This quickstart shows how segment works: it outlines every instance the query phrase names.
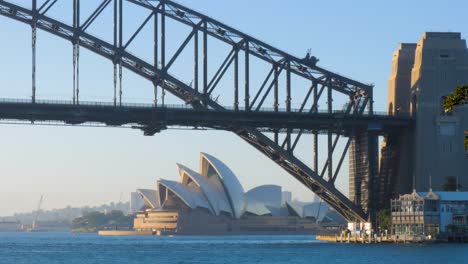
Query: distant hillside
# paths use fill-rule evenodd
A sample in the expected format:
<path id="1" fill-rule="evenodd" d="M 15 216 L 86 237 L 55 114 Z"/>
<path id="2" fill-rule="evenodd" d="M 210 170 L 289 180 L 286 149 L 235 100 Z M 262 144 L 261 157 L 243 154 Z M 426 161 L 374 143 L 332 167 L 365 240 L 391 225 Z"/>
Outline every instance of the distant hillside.
<path id="1" fill-rule="evenodd" d="M 120 229 L 128 230 L 133 228 L 133 215 L 125 215 L 122 211 L 114 210 L 108 213 L 96 212 L 97 211 L 85 213 L 82 217 L 75 218 L 72 222 L 72 232 L 96 232 L 99 230 L 110 230 L 108 229 L 117 230 L 122 230 Z"/>
<path id="2" fill-rule="evenodd" d="M 125 215 L 130 214 L 130 206 L 129 202 L 121 203 L 123 202 L 118 203 L 110 202 L 112 203 L 99 206 L 95 206 L 73 207 L 69 206 L 65 208 L 48 210 L 40 210 L 38 220 L 43 221 L 51 221 L 62 222 L 67 223 L 71 225 L 73 220 L 84 215 L 89 212 L 94 212 L 109 213 L 116 210 L 121 212 Z M 31 212 L 23 213 L 16 213 L 12 216 L 0 217 L 0 221 L 19 221 L 24 224 L 32 224 L 33 220 L 36 215 L 36 210 Z"/>

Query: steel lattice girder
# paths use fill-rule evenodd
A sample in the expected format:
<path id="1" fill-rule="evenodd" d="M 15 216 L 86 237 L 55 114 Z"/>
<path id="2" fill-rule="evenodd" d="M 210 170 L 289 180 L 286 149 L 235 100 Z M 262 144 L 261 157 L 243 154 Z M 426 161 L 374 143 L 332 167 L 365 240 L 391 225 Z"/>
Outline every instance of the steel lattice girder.
<path id="1" fill-rule="evenodd" d="M 405 129 L 414 119 L 402 117 L 399 119 L 376 115 L 370 116 L 360 116 L 320 113 L 310 115 L 301 113 L 251 112 L 229 110 L 223 111 L 218 111 L 201 108 L 195 109 L 182 106 L 158 107 L 140 104 L 123 104 L 120 108 L 108 103 L 84 102 L 77 104 L 65 101 L 39 100 L 32 104 L 30 100 L 0 100 L 0 119 L 9 120 L 54 121 L 62 121 L 76 124 L 82 122 L 94 122 L 109 125 L 133 125 L 138 124 L 143 130 L 155 123 L 170 126 L 180 126 L 204 128 L 217 128 L 229 130 L 241 127 L 248 127 L 265 131 L 270 130 L 285 133 L 288 128 L 293 134 L 306 133 L 303 131 L 332 131 L 337 134 L 349 135 L 355 128 L 365 129 L 371 124 L 381 128 L 376 133 L 385 133 L 391 130 Z"/>
<path id="2" fill-rule="evenodd" d="M 312 81 L 316 93 L 318 84 L 328 88 L 329 113 L 331 113 L 331 89 L 349 96 L 355 106 L 354 112 L 361 115 L 365 107 L 369 104 L 369 111 L 372 115 L 372 86 L 363 84 L 320 68 L 307 60 L 298 58 L 281 51 L 221 23 L 201 14 L 170 1 L 160 1 L 158 6 L 154 6 L 145 1 L 126 0 L 127 1 L 147 8 L 158 14 L 166 16 L 191 26 L 196 30 L 201 30 L 205 38 L 209 35 L 232 45 L 238 50 L 243 50 L 247 57 L 252 55 L 271 63 L 273 67 L 287 67 L 287 77 L 292 73 Z M 159 69 L 156 64 L 151 64 L 129 53 L 123 49 L 122 40 L 118 43 L 110 44 L 84 31 L 111 1 L 104 0 L 99 7 L 85 23 L 84 28 L 78 24 L 68 25 L 44 15 L 55 2 L 46 1 L 41 8 L 32 10 L 13 4 L 7 1 L 0 0 L 0 15 L 14 19 L 46 31 L 86 48 L 128 69 L 162 87 L 195 108 L 208 108 L 219 111 L 225 111 L 224 107 L 211 99 L 168 73 L 163 62 L 163 69 Z M 236 127 L 231 130 L 269 157 L 321 197 L 349 220 L 363 220 L 367 217 L 360 208 L 355 205 L 335 188 L 330 178 L 328 182 L 292 155 L 290 141 L 287 145 L 288 151 L 255 129 L 247 127 Z M 207 93 L 206 76 L 204 77 L 204 92 Z M 359 104 L 361 97 L 365 98 L 362 104 Z M 197 25 L 204 24 L 204 28 L 200 29 Z M 289 93 L 290 85 L 288 80 L 287 88 Z M 246 83 L 246 95 L 248 92 L 248 83 Z M 287 111 L 290 111 L 290 104 L 287 104 Z M 245 68 L 248 74 L 248 61 Z M 208 70 L 204 69 L 205 76 Z"/>

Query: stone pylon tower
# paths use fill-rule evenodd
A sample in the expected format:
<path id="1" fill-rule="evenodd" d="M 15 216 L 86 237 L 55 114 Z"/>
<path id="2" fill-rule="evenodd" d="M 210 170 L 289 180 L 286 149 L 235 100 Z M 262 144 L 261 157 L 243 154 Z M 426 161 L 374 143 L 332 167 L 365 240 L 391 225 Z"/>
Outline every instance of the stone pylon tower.
<path id="1" fill-rule="evenodd" d="M 461 33 L 437 32 L 426 32 L 417 44 L 415 56 L 415 62 L 412 70 L 411 83 L 411 100 L 410 109 L 416 117 L 416 124 L 414 140 L 415 154 L 414 169 L 417 190 L 424 191 L 429 190 L 429 174 L 432 177 L 432 190 L 442 190 L 446 177 L 455 177 L 462 186 L 462 190 L 468 190 L 468 161 L 464 144 L 464 131 L 468 129 L 468 106 L 460 106 L 450 115 L 446 115 L 442 105 L 443 97 L 451 93 L 458 85 L 468 85 L 468 52 L 465 40 L 461 38 Z"/>
<path id="2" fill-rule="evenodd" d="M 410 107 L 410 95 L 411 79 L 412 69 L 414 64 L 415 54 L 417 44 L 411 43 L 400 43 L 397 50 L 394 52 L 392 60 L 392 70 L 388 85 L 388 113 L 391 114 L 398 115 L 399 113 L 406 114 L 410 112 L 409 105 Z"/>
<path id="3" fill-rule="evenodd" d="M 463 190 L 468 190 L 468 150 L 464 150 L 464 131 L 468 129 L 468 106 L 459 107 L 450 115 L 445 114 L 442 104 L 443 97 L 449 94 L 459 85 L 468 85 L 468 52 L 465 41 L 461 37 L 461 33 L 441 32 L 426 32 L 417 44 L 401 43 L 393 55 L 391 72 L 388 89 L 388 113 L 394 115 L 410 114 L 416 118 L 415 126 L 405 131 L 388 131 L 382 145 L 378 179 L 379 183 L 379 208 L 386 208 L 390 199 L 396 197 L 400 194 L 410 193 L 414 189 L 426 192 L 429 188 L 429 177 L 431 177 L 433 190 L 441 190 L 446 178 L 450 176 L 457 179 Z"/>
<path id="4" fill-rule="evenodd" d="M 414 154 L 413 153 L 413 131 L 411 127 L 405 131 L 388 131 L 384 138 L 381 150 L 379 172 L 379 195 L 380 199 L 379 208 L 389 208 L 390 199 L 397 197 L 402 193 L 409 193 L 412 189 L 412 166 Z M 388 114 L 395 115 L 410 115 L 411 74 L 414 63 L 416 47 L 417 45 L 413 43 L 400 43 L 398 48 L 394 53 L 392 59 L 392 70 L 388 84 L 388 105 L 387 103 Z"/>

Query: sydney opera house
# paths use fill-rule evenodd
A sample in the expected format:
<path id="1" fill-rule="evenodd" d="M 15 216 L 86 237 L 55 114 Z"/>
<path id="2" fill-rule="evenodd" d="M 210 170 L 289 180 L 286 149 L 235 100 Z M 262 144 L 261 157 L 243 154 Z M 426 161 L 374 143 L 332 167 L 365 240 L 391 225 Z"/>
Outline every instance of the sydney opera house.
<path id="1" fill-rule="evenodd" d="M 145 205 L 135 214 L 134 229 L 138 232 L 165 234 L 223 234 L 230 233 L 234 234 L 249 233 L 305 233 L 312 232 L 316 227 L 315 218 L 307 216 L 305 208 L 298 203 L 291 201 L 289 192 L 289 199 L 285 199 L 280 186 L 272 185 L 259 186 L 246 192 L 236 176 L 224 163 L 209 154 L 200 153 L 199 173 L 183 165 L 177 164 L 179 180 L 173 181 L 162 179 L 157 181 L 156 190 L 141 189 L 137 191 L 143 199 Z"/>

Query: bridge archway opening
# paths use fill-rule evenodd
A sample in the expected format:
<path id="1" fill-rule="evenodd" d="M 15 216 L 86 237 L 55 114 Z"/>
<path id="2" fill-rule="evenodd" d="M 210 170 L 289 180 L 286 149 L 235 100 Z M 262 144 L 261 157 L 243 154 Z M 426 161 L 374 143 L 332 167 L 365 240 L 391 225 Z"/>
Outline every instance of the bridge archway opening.
<path id="1" fill-rule="evenodd" d="M 351 129 L 341 124 L 348 119 L 359 118 L 368 115 L 372 119 L 373 111 L 372 86 L 361 83 L 319 67 L 310 54 L 302 58 L 291 55 L 219 22 L 170 1 L 163 1 L 150 4 L 146 1 L 130 0 L 103 1 L 92 13 L 97 15 L 78 23 L 74 20 L 73 25 L 49 17 L 47 3 L 44 10 L 28 7 L 23 8 L 8 1 L 0 2 L 0 14 L 32 26 L 33 30 L 41 29 L 58 36 L 73 43 L 75 47 L 74 58 L 78 59 L 77 50 L 87 49 L 110 60 L 114 66 L 114 93 L 113 100 L 116 111 L 136 112 L 122 103 L 120 89 L 122 83 L 121 72 L 125 68 L 150 81 L 154 91 L 155 112 L 161 104 L 158 96 L 169 94 L 206 115 L 215 110 L 219 114 L 233 113 L 237 115 L 259 115 L 275 113 L 276 117 L 290 115 L 284 122 L 300 117 L 332 117 L 341 121 L 324 123 L 313 128 L 289 125 L 279 126 L 232 123 L 217 124 L 209 122 L 199 126 L 232 131 L 280 166 L 327 202 L 346 218 L 363 220 L 367 217 L 360 207 L 348 200 L 336 187 L 335 182 L 339 174 L 347 149 L 350 145 Z M 119 28 L 127 28 L 128 19 L 121 19 L 124 13 L 121 4 L 150 11 L 147 22 L 157 15 L 158 26 L 153 26 L 158 44 L 153 47 L 153 56 L 142 58 L 133 54 L 127 49 L 145 27 L 144 23 L 139 26 L 135 34 L 128 34 Z M 327 154 L 323 168 L 319 168 L 315 157 L 312 166 L 307 166 L 310 156 L 303 160 L 296 156 L 295 151 L 302 136 L 312 132 L 315 156 L 319 156 L 317 148 L 321 132 L 325 133 Z M 89 31 L 97 19 L 104 19 L 105 11 L 113 6 L 113 18 L 118 17 L 113 32 L 119 40 L 111 43 Z M 169 20 L 192 28 L 189 35 L 175 51 L 178 56 L 170 56 L 169 40 L 170 34 L 165 34 Z M 184 78 L 188 71 L 174 73 L 172 68 L 185 50 L 194 50 L 191 44 L 199 48 L 194 54 L 193 78 Z M 214 43 L 220 43 L 230 48 L 231 52 L 220 65 L 209 60 L 217 50 Z M 166 124 L 160 124 L 158 120 L 137 123 L 149 136 L 165 128 Z M 73 111 L 83 112 L 86 103 L 78 101 L 78 83 L 74 81 Z M 266 68 L 267 76 L 258 77 L 263 81 L 254 81 L 258 70 L 256 66 L 261 62 Z M 34 91 L 30 106 L 36 111 L 44 109 L 38 103 Z M 338 153 L 339 138 L 348 138 L 345 149 Z M 273 96 L 273 106 L 269 113 L 263 109 Z M 227 94 L 227 105 L 216 94 Z M 121 125 L 119 120 L 113 120 L 109 125 Z M 237 71 L 229 69 L 237 61 Z M 80 117 L 76 122 L 87 122 L 86 118 Z M 73 14 L 81 19 L 75 6 Z M 72 70 L 78 78 L 78 66 Z M 232 82 L 229 86 L 224 84 L 230 77 Z M 335 163 L 336 155 L 340 160 Z"/>

